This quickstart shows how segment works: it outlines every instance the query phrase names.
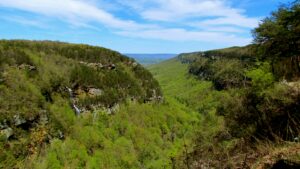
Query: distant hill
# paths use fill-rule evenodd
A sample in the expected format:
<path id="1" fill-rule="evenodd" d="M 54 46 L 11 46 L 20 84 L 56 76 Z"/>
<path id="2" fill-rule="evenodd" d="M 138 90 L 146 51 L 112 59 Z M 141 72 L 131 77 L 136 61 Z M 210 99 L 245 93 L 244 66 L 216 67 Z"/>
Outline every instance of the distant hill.
<path id="1" fill-rule="evenodd" d="M 182 62 L 186 63 L 190 63 L 194 62 L 201 57 L 214 59 L 221 58 L 233 59 L 237 59 L 245 61 L 255 61 L 256 57 L 255 53 L 254 55 L 255 47 L 254 45 L 247 45 L 249 46 L 239 47 L 232 47 L 220 49 L 211 50 L 207 51 L 201 51 L 189 53 L 183 53 L 178 55 L 178 57 Z"/>
<path id="2" fill-rule="evenodd" d="M 139 62 L 140 64 L 145 65 L 150 65 L 159 63 L 165 60 L 167 60 L 176 56 L 178 54 L 123 54 L 129 57 L 133 58 Z"/>

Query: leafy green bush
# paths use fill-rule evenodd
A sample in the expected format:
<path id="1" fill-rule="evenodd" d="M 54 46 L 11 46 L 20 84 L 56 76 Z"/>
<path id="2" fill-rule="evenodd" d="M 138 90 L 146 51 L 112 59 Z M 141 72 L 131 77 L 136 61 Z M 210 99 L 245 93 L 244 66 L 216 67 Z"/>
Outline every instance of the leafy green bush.
<path id="1" fill-rule="evenodd" d="M 295 93 L 291 96 L 292 88 L 285 84 L 274 82 L 273 74 L 271 73 L 269 64 L 264 63 L 259 67 L 247 72 L 247 76 L 252 80 L 252 87 L 232 93 L 224 100 L 224 104 L 220 105 L 218 109 L 218 112 L 226 117 L 226 123 L 229 127 L 233 135 L 237 137 L 252 137 L 274 139 L 280 138 L 286 140 L 291 140 L 298 135 L 300 130 L 298 126 L 299 120 L 299 93 Z"/>
<path id="2" fill-rule="evenodd" d="M 204 57 L 200 57 L 194 62 L 189 66 L 189 72 L 197 76 L 201 79 L 204 80 L 208 80 L 213 82 L 216 89 L 219 90 L 237 87 L 245 86 L 247 82 L 247 80 L 244 74 L 244 66 L 239 60 L 233 59 L 209 59 Z"/>
<path id="3" fill-rule="evenodd" d="M 262 65 L 259 66 L 259 68 L 253 69 L 246 72 L 246 76 L 250 79 L 251 79 L 251 84 L 254 90 L 261 91 L 269 87 L 274 83 L 274 79 L 273 74 L 269 71 L 271 71 L 271 67 L 270 66 L 267 62 L 263 62 Z"/>
<path id="4" fill-rule="evenodd" d="M 296 0 L 286 5 L 281 5 L 276 11 L 272 12 L 271 16 L 264 19 L 258 27 L 253 30 L 254 41 L 258 46 L 259 56 L 262 58 L 271 61 L 272 71 L 277 79 L 281 79 L 284 78 L 288 80 L 294 80 L 299 78 L 300 74 L 299 56 L 300 52 L 299 42 L 300 38 L 299 36 L 300 32 L 299 28 L 300 0 Z"/>

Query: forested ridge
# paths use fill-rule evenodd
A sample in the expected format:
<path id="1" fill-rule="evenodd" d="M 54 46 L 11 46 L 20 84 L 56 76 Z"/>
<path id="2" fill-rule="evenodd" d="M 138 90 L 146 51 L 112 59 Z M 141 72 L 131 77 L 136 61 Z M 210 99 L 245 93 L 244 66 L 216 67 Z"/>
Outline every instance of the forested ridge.
<path id="1" fill-rule="evenodd" d="M 175 58 L 144 68 L 133 59 L 111 50 L 105 48 L 80 44 L 46 41 L 0 40 L 0 168 L 57 169 L 63 168 L 144 169 L 156 169 L 165 168 L 169 169 L 244 168 L 297 168 L 300 164 L 300 81 L 300 48 L 300 29 L 299 24 L 300 2 L 297 0 L 289 4 L 282 5 L 268 17 L 261 21 L 260 25 L 252 31 L 254 39 L 252 44 L 245 46 L 181 54 Z"/>
<path id="2" fill-rule="evenodd" d="M 254 39 L 253 44 L 243 47 L 236 47 L 214 50 L 182 54 L 177 57 L 177 61 L 186 66 L 186 78 L 196 78 L 204 89 L 199 88 L 190 98 L 179 96 L 175 96 L 180 100 L 189 105 L 196 105 L 196 110 L 211 122 L 210 112 L 215 112 L 214 117 L 224 122 L 219 124 L 215 121 L 217 131 L 211 132 L 210 141 L 208 142 L 205 134 L 200 131 L 198 142 L 194 152 L 191 152 L 191 157 L 190 165 L 197 168 L 270 168 L 274 167 L 285 168 L 299 166 L 299 153 L 298 148 L 300 116 L 300 84 L 299 80 L 300 76 L 299 67 L 300 66 L 299 53 L 300 40 L 299 23 L 300 5 L 299 1 L 295 1 L 289 4 L 280 6 L 278 10 L 273 12 L 270 17 L 265 18 L 256 29 L 252 31 Z M 287 149 L 281 153 L 281 157 L 273 157 L 276 155 L 268 155 L 278 151 L 283 151 L 283 149 Z M 260 158 L 265 158 L 265 161 L 260 161 Z M 199 105 L 207 105 L 209 106 L 203 107 Z M 263 154 L 268 154 L 267 158 Z"/>
<path id="3" fill-rule="evenodd" d="M 1 40 L 0 45 L 0 129 L 1 133 L 0 148 L 0 168 L 113 168 L 160 168 L 169 167 L 182 164 L 180 158 L 184 151 L 184 144 L 189 144 L 192 137 L 193 127 L 197 125 L 196 114 L 186 112 L 184 106 L 179 105 L 175 102 L 164 99 L 158 83 L 146 69 L 132 59 L 110 50 L 104 48 L 85 45 L 46 41 Z"/>

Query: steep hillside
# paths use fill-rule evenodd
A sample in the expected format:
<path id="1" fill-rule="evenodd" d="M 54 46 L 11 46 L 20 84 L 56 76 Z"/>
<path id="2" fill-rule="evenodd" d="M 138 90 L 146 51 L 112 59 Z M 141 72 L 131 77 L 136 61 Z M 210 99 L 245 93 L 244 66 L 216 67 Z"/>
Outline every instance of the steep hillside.
<path id="1" fill-rule="evenodd" d="M 188 64 L 183 64 L 180 59 L 176 58 L 171 59 L 155 65 L 149 66 L 148 68 L 155 78 L 158 80 L 163 92 L 165 96 L 168 96 L 174 98 L 181 103 L 196 111 L 202 110 L 205 111 L 210 111 L 212 105 L 216 104 L 212 97 L 216 93 L 211 89 L 213 89 L 212 82 L 206 81 L 201 82 L 194 76 L 188 73 Z M 203 104 L 198 100 L 206 100 L 208 104 Z"/>
<path id="2" fill-rule="evenodd" d="M 286 166 L 299 163 L 299 158 L 297 155 L 300 151 L 296 148 L 300 145 L 293 139 L 298 139 L 299 129 L 299 82 L 276 81 L 267 62 L 260 62 L 250 59 L 241 60 L 237 53 L 233 58 L 223 53 L 224 49 L 214 53 L 213 56 L 205 54 L 209 52 L 199 52 L 188 54 L 182 54 L 178 57 L 149 67 L 148 68 L 161 85 L 164 95 L 172 98 L 184 105 L 189 109 L 199 113 L 200 124 L 197 129 L 197 138 L 195 144 L 190 151 L 184 167 L 189 168 L 235 168 L 254 167 L 266 168 L 273 165 Z M 232 53 L 249 47 L 241 48 L 235 48 L 234 46 Z M 280 158 L 274 156 L 274 152 L 282 152 Z M 265 162 L 263 159 L 269 159 Z"/>
<path id="3" fill-rule="evenodd" d="M 34 122 L 38 122 L 42 117 L 50 115 L 49 105 L 55 104 L 57 100 L 61 99 L 68 100 L 77 115 L 86 111 L 103 109 L 112 114 L 117 107 L 119 103 L 129 100 L 140 102 L 154 101 L 162 98 L 160 89 L 157 82 L 153 79 L 151 74 L 133 60 L 119 54 L 119 53 L 102 48 L 83 45 L 75 45 L 63 43 L 51 42 L 8 41 L 0 41 L 1 79 L 1 83 L 0 120 L 2 128 L 9 128 L 18 131 L 17 127 L 27 129 Z M 11 135 L 7 133 L 7 139 Z M 18 133 L 12 136 L 17 137 Z"/>
<path id="4" fill-rule="evenodd" d="M 299 147 L 298 143 L 290 143 L 298 140 L 299 130 L 299 101 L 300 91 L 299 82 L 277 81 L 272 72 L 270 64 L 266 61 L 259 61 L 259 58 L 253 56 L 244 51 L 251 53 L 249 46 L 246 47 L 232 48 L 202 52 L 198 52 L 187 54 L 182 54 L 172 60 L 166 61 L 157 65 L 150 66 L 149 69 L 158 80 L 166 96 L 171 96 L 183 104 L 201 114 L 202 120 L 198 129 L 198 138 L 194 152 L 190 154 L 190 167 L 199 168 L 212 166 L 218 168 L 232 168 L 255 167 L 259 164 L 263 168 L 268 165 L 290 165 L 288 164 L 277 164 L 276 162 L 282 160 L 288 163 L 291 160 L 297 163 L 300 161 L 296 154 L 300 152 L 292 147 Z M 286 149 L 292 151 L 285 151 L 280 159 L 269 154 Z M 263 163 L 259 160 L 269 158 L 269 162 Z M 238 56 L 243 53 L 241 57 Z"/>
<path id="5" fill-rule="evenodd" d="M 171 82 L 180 74 L 179 80 L 162 87 L 164 88 L 166 96 L 163 100 L 160 88 L 150 73 L 132 60 L 112 51 L 103 48 L 54 42 L 8 41 L 1 41 L 1 97 L 0 120 L 1 124 L 0 157 L 1 161 L 0 168 L 113 168 L 185 168 L 191 160 L 188 154 L 194 151 L 194 144 L 198 131 L 204 131 L 201 124 L 211 125 L 216 123 L 215 119 L 210 121 L 196 113 L 199 109 L 206 109 L 210 117 L 215 117 L 209 105 L 197 104 L 196 100 L 210 94 L 207 89 L 212 88 L 211 83 L 198 84 L 196 78 L 186 78 L 187 67 L 175 59 L 162 64 L 163 69 L 159 69 L 166 81 L 161 83 Z M 212 138 L 207 136 L 217 129 L 205 131 L 208 145 Z M 217 123 L 222 123 L 217 118 Z"/>
<path id="6" fill-rule="evenodd" d="M 184 145 L 189 145 L 194 134 L 194 128 L 198 124 L 196 114 L 186 112 L 185 107 L 171 100 L 163 100 L 160 88 L 157 82 L 147 70 L 133 60 L 113 51 L 104 48 L 55 42 L 9 41 L 0 41 L 0 148 L 0 168 L 113 168 L 169 168 L 182 163 L 180 159 L 184 154 Z"/>
<path id="7" fill-rule="evenodd" d="M 180 168 L 197 168 L 199 158 L 204 161 L 204 163 L 213 161 L 215 157 L 215 153 L 210 151 L 212 149 L 218 151 L 219 148 L 226 147 L 230 148 L 235 145 L 228 142 L 220 143 L 216 143 L 216 138 L 220 135 L 228 133 L 224 125 L 224 121 L 222 117 L 216 115 L 216 107 L 223 102 L 219 98 L 226 94 L 223 92 L 214 90 L 213 83 L 210 81 L 201 81 L 188 72 L 189 65 L 181 62 L 180 58 L 173 58 L 173 59 L 154 65 L 147 67 L 150 71 L 159 82 L 165 97 L 169 97 L 185 107 L 186 107 L 186 113 L 197 112 L 199 121 L 199 124 L 196 129 L 196 133 L 194 143 L 188 147 L 188 156 L 183 159 L 184 163 Z M 196 153 L 201 150 L 201 157 Z M 218 161 L 218 163 L 224 164 L 224 162 Z M 202 156 L 206 158 L 201 159 Z"/>

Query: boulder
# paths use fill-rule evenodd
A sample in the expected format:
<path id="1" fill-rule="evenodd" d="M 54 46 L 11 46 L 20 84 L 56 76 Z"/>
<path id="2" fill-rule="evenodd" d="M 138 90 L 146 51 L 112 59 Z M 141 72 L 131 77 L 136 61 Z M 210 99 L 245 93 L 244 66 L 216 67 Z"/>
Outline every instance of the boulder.
<path id="1" fill-rule="evenodd" d="M 103 67 L 102 63 L 92 63 L 80 61 L 79 63 L 87 66 L 95 69 L 99 68 L 103 68 L 104 66 Z"/>
<path id="2" fill-rule="evenodd" d="M 29 70 L 32 71 L 38 69 L 36 67 L 31 65 L 26 64 L 22 64 L 18 66 L 19 69 L 23 70 L 27 69 L 25 70 Z"/>
<path id="3" fill-rule="evenodd" d="M 4 120 L 3 123 L 0 123 L 0 130 L 3 129 L 9 128 L 8 127 L 6 120 Z"/>
<path id="4" fill-rule="evenodd" d="M 32 71 L 36 70 L 38 69 L 34 66 L 29 65 L 28 69 Z"/>
<path id="5" fill-rule="evenodd" d="M 9 139 L 13 134 L 13 129 L 11 128 L 5 128 L 7 129 L 0 130 L 0 136 L 6 138 L 4 139 Z"/>
<path id="6" fill-rule="evenodd" d="M 89 89 L 88 90 L 88 94 L 94 96 L 99 96 L 103 94 L 103 91 L 100 89 L 95 88 L 91 88 Z"/>
<path id="7" fill-rule="evenodd" d="M 116 65 L 114 64 L 111 64 L 107 65 L 107 68 L 110 70 L 114 70 L 116 67 Z"/>
<path id="8" fill-rule="evenodd" d="M 14 115 L 13 118 L 14 124 L 15 126 L 19 126 L 26 123 L 26 120 L 18 115 Z"/>
<path id="9" fill-rule="evenodd" d="M 119 104 L 117 104 L 111 107 L 106 109 L 106 113 L 109 115 L 116 113 L 119 109 L 120 108 Z"/>

